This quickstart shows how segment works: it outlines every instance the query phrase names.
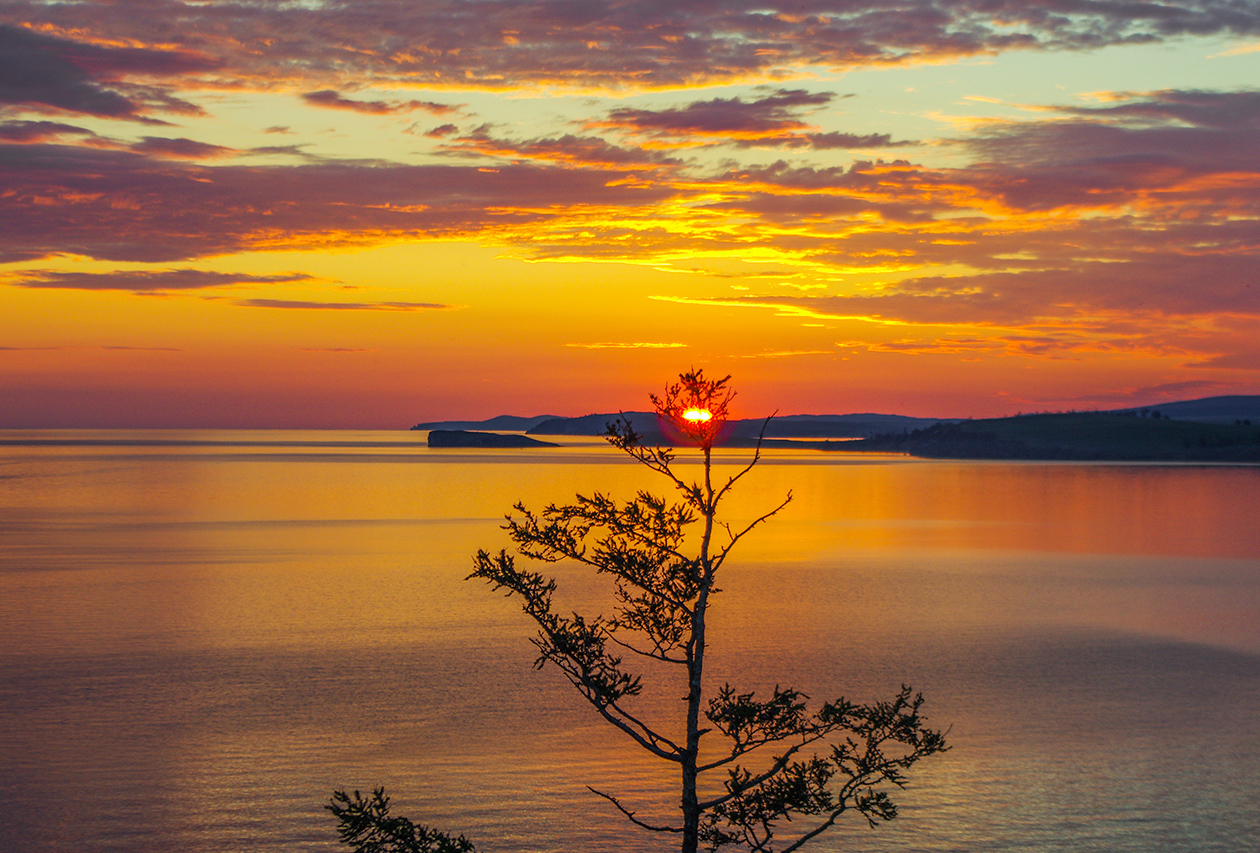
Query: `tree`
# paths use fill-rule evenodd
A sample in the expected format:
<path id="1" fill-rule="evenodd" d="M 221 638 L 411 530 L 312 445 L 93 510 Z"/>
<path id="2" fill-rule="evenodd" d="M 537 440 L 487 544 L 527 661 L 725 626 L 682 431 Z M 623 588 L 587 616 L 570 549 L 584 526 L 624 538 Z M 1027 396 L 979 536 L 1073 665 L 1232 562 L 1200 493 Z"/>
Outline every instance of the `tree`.
<path id="1" fill-rule="evenodd" d="M 405 817 L 391 817 L 389 811 L 389 798 L 382 787 L 377 787 L 371 797 L 363 797 L 357 789 L 350 795 L 342 791 L 335 791 L 330 802 L 323 807 L 339 820 L 338 834 L 341 842 L 354 848 L 355 853 L 476 853 L 474 846 L 463 836 L 452 838 L 447 834 L 425 826 L 417 826 Z"/>
<path id="2" fill-rule="evenodd" d="M 651 400 L 663 424 L 702 451 L 702 478 L 690 482 L 674 471 L 674 449 L 648 446 L 624 419 L 608 425 L 606 440 L 670 482 L 680 498 L 674 501 L 642 491 L 625 503 L 599 492 L 536 513 L 518 503 L 504 525 L 520 557 L 541 562 L 575 561 L 612 578 L 615 600 L 612 618 L 561 615 L 553 607 L 556 579 L 518 567 L 513 554 L 478 551 L 472 575 L 519 598 L 523 611 L 536 622 L 537 669 L 554 664 L 600 716 L 647 751 L 679 767 L 681 823 L 646 822 L 612 794 L 593 789 L 639 828 L 680 836 L 683 853 L 694 853 L 702 842 L 714 851 L 729 845 L 763 853 L 791 852 L 834 825 L 845 812 L 855 811 L 873 825 L 897 816 L 887 788 L 905 786 L 905 771 L 920 759 L 947 749 L 942 733 L 925 727 L 920 711 L 924 699 L 906 686 L 892 699 L 863 706 L 841 698 L 808 712 L 805 694 L 776 686 L 767 699 L 725 685 L 706 695 L 704 676 L 707 618 L 719 572 L 738 541 L 789 505 L 792 495 L 740 529 L 718 519 L 719 503 L 761 459 L 760 437 L 750 462 L 718 486 L 713 482 L 712 445 L 725 422 L 732 397 L 728 379 L 710 380 L 694 368 Z M 627 702 L 642 691 L 642 677 L 623 662 L 628 653 L 656 669 L 675 670 L 686 683 L 685 707 L 672 728 L 639 718 Z M 720 793 L 702 798 L 698 791 L 702 775 L 725 773 Z M 787 821 L 795 832 L 784 840 L 778 834 Z M 709 745 L 716 733 L 725 741 L 716 751 Z"/>

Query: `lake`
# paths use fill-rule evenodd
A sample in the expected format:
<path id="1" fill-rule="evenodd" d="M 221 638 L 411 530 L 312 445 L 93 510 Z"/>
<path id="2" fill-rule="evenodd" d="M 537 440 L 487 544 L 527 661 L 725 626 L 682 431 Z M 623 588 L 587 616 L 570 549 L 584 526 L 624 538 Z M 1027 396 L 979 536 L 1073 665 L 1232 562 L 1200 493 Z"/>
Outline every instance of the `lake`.
<path id="1" fill-rule="evenodd" d="M 672 819 L 671 774 L 597 720 L 554 668 L 534 672 L 530 625 L 513 602 L 466 578 L 476 549 L 506 547 L 501 518 L 518 499 L 535 508 L 596 490 L 623 496 L 664 483 L 595 439 L 561 439 L 563 447 L 514 451 L 428 450 L 420 432 L 150 431 L 0 431 L 0 850 L 17 853 L 337 851 L 333 820 L 322 808 L 333 789 L 388 787 L 397 813 L 472 838 L 483 851 L 653 851 L 677 846 L 630 827 L 584 786 L 611 791 L 646 818 Z M 914 767 L 898 820 L 872 830 L 854 819 L 804 849 L 820 851 L 1131 851 L 1135 853 L 1243 853 L 1260 847 L 1260 467 L 964 462 L 773 449 L 730 496 L 727 518 L 749 521 L 793 490 L 791 506 L 744 541 L 723 571 L 711 616 L 709 684 L 761 690 L 790 683 L 815 698 L 882 699 L 906 682 L 926 694 L 929 723 L 947 729 L 954 749 Z M 561 600 L 608 613 L 602 581 L 560 564 Z M 673 682 L 645 691 L 644 714 L 675 714 L 683 688 Z M 722 470 L 749 458 L 746 450 L 719 453 Z"/>

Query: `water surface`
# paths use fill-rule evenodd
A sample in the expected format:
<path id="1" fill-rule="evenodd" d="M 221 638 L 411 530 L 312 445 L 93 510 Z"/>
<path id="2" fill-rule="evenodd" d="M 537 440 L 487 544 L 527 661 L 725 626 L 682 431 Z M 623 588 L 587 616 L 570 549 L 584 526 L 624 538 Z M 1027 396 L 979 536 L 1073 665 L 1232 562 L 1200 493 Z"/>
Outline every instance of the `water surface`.
<path id="1" fill-rule="evenodd" d="M 579 439 L 556 449 L 429 451 L 420 432 L 12 431 L 0 433 L 0 830 L 2 851 L 330 851 L 338 848 L 323 804 L 333 788 L 389 786 L 399 812 L 470 836 L 486 851 L 649 851 L 673 846 L 625 827 L 584 785 L 612 791 L 646 814 L 671 819 L 670 774 L 598 724 L 554 670 L 534 672 L 528 625 L 512 603 L 466 577 L 474 550 L 507 545 L 498 523 L 517 499 L 536 507 L 597 489 L 623 496 L 661 483 L 611 449 Z M 947 462 L 774 450 L 731 498 L 732 518 L 750 520 L 791 489 L 795 500 L 727 565 L 713 613 L 711 679 L 752 690 L 790 683 L 819 698 L 878 699 L 907 682 L 926 693 L 931 721 L 951 728 L 952 752 L 924 763 L 901 798 L 904 818 L 873 831 L 854 823 L 811 845 L 814 850 L 1241 852 L 1260 848 L 1260 537 L 1256 533 L 1260 470 L 1254 467 Z M 564 600 L 598 610 L 606 588 L 581 573 L 559 565 Z M 682 688 L 666 683 L 644 696 L 644 713 L 674 715 Z"/>

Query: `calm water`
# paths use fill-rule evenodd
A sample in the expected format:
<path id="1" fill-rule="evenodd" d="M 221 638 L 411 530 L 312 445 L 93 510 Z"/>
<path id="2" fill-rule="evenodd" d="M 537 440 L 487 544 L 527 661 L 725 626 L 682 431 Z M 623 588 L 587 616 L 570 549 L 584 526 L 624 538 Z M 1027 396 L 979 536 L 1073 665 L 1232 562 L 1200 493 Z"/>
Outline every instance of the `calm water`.
<path id="1" fill-rule="evenodd" d="M 505 545 L 498 521 L 518 498 L 536 506 L 599 488 L 620 495 L 659 486 L 648 473 L 593 442 L 525 452 L 427 450 L 420 432 L 13 432 L 0 434 L 0 851 L 15 852 L 336 851 L 333 823 L 321 807 L 333 788 L 388 786 L 400 813 L 470 836 L 486 851 L 650 851 L 672 846 L 628 828 L 583 786 L 612 790 L 643 814 L 670 819 L 669 776 L 592 719 L 554 669 L 533 673 L 528 625 L 512 603 L 464 579 L 476 548 Z M 950 728 L 954 750 L 923 765 L 901 798 L 903 818 L 873 831 L 853 823 L 807 848 L 819 851 L 1129 851 L 1136 853 L 1249 853 L 1260 845 L 1260 468 L 936 462 L 781 451 L 770 455 L 728 505 L 732 517 L 748 519 L 792 488 L 797 499 L 728 565 L 713 615 L 712 678 L 750 690 L 791 683 L 817 697 L 880 698 L 907 681 L 926 693 L 931 721 Z M 561 567 L 562 593 L 577 606 L 602 602 L 600 584 Z M 644 697 L 644 714 L 674 710 L 682 688 L 671 684 Z"/>

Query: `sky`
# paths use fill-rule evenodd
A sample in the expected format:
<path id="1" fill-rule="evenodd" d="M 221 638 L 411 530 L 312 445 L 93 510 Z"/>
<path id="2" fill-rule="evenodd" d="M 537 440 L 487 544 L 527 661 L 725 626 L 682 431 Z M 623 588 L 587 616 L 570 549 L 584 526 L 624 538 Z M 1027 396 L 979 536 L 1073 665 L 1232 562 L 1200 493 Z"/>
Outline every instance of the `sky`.
<path id="1" fill-rule="evenodd" d="M 735 378 L 734 415 L 865 412 L 952 417 L 1142 405 L 1260 389 L 1260 0 L 722 0 L 372 0 L 0 2 L 0 428 L 77 427 L 404 428 L 418 421 L 644 409 L 647 395 L 692 366 Z"/>

